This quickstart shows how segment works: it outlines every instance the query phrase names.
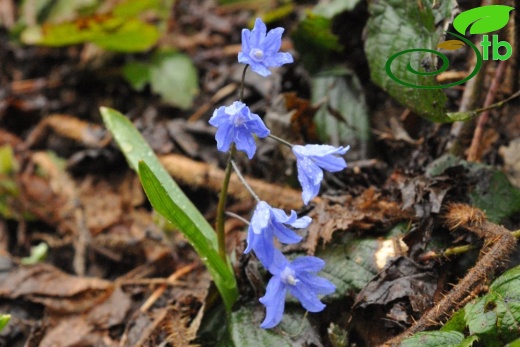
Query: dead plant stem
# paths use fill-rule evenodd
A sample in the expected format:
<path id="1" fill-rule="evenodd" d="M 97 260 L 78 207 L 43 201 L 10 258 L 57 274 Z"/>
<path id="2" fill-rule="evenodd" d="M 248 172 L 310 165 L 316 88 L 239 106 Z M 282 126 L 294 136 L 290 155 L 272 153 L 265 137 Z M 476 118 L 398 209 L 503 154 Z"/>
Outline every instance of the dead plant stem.
<path id="1" fill-rule="evenodd" d="M 481 157 L 481 147 L 483 140 L 484 132 L 486 124 L 489 118 L 489 110 L 485 110 L 480 116 L 477 121 L 477 124 L 474 132 L 472 141 L 470 147 L 468 151 L 467 160 L 473 162 L 480 161 Z M 507 64 L 507 59 L 499 63 L 494 76 L 490 87 L 486 96 L 483 108 L 486 108 L 490 106 L 495 98 L 500 82 L 504 74 Z"/>

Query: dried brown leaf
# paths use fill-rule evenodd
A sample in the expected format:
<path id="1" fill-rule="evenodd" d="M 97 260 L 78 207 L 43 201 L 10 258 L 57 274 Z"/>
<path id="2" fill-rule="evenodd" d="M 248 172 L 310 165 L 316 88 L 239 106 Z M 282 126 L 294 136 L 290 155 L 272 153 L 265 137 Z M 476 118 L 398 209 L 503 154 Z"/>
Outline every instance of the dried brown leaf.
<path id="1" fill-rule="evenodd" d="M 48 264 L 38 264 L 33 266 L 20 267 L 10 272 L 5 279 L 0 284 L 0 297 L 7 299 L 16 299 L 20 298 L 32 302 L 43 304 L 48 310 L 63 313 L 72 313 L 84 311 L 91 308 L 96 304 L 107 299 L 114 289 L 114 285 L 109 282 L 101 279 L 80 277 L 69 275 Z"/>
<path id="2" fill-rule="evenodd" d="M 406 219 L 411 217 L 409 213 L 401 209 L 401 205 L 394 201 L 389 200 L 373 188 L 368 188 L 358 197 L 347 195 L 340 198 L 333 199 L 323 199 L 309 214 L 313 221 L 308 230 L 308 234 L 301 247 L 309 253 L 313 254 L 320 240 L 325 244 L 331 241 L 333 234 L 337 231 L 345 232 L 351 230 L 361 231 L 370 229 L 377 225 L 388 225 L 399 220 Z"/>

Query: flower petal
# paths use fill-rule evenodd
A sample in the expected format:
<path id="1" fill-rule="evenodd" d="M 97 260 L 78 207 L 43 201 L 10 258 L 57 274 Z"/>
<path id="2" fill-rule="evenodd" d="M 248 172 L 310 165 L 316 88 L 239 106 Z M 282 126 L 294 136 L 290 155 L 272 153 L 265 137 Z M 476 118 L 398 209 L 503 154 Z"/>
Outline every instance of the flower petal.
<path id="1" fill-rule="evenodd" d="M 306 272 L 298 273 L 298 279 L 310 287 L 317 294 L 322 294 L 324 295 L 333 293 L 336 289 L 336 286 L 328 280 L 322 277 L 312 274 Z"/>
<path id="2" fill-rule="evenodd" d="M 273 254 L 273 260 L 270 267 L 268 267 L 268 271 L 273 275 L 279 275 L 285 268 L 285 267 L 289 265 L 289 261 L 286 258 L 281 251 L 275 248 Z"/>
<path id="3" fill-rule="evenodd" d="M 293 223 L 290 223 L 291 226 L 295 228 L 304 228 L 308 227 L 311 222 L 312 222 L 312 218 L 308 217 L 309 216 L 305 216 L 295 220 Z"/>
<path id="4" fill-rule="evenodd" d="M 271 75 L 271 73 L 263 64 L 255 62 L 251 62 L 250 65 L 252 70 L 257 73 L 264 77 Z"/>
<path id="5" fill-rule="evenodd" d="M 323 179 L 323 173 L 321 169 L 307 158 L 302 158 L 301 160 L 297 160 L 298 179 L 302 188 L 302 194 L 303 200 L 306 205 L 308 204 L 310 200 L 317 196 L 319 192 L 321 180 Z"/>
<path id="6" fill-rule="evenodd" d="M 242 53 L 246 55 L 248 54 L 251 49 L 250 43 L 251 31 L 247 29 L 243 29 L 242 32 Z M 239 56 L 239 60 L 240 62 L 240 58 Z"/>
<path id="7" fill-rule="evenodd" d="M 293 260 L 290 266 L 296 273 L 303 272 L 309 272 L 314 273 L 319 271 L 325 266 L 325 261 L 317 257 L 311 256 L 303 256 L 297 258 Z"/>
<path id="8" fill-rule="evenodd" d="M 267 137 L 270 133 L 270 130 L 267 128 L 262 120 L 257 114 L 252 113 L 250 114 L 251 120 L 246 123 L 246 126 L 249 131 L 256 134 L 259 138 L 263 138 Z"/>
<path id="9" fill-rule="evenodd" d="M 257 257 L 265 268 L 269 268 L 273 262 L 275 247 L 274 248 L 273 234 L 270 229 L 266 229 L 260 234 L 253 234 L 253 245 L 252 247 Z"/>
<path id="10" fill-rule="evenodd" d="M 261 325 L 261 328 L 268 329 L 278 325 L 282 318 L 284 310 L 285 302 L 286 288 L 283 284 L 278 276 L 273 276 L 269 282 L 267 287 L 265 297 L 260 298 L 260 302 L 266 306 L 266 316 L 264 320 Z"/>
<path id="11" fill-rule="evenodd" d="M 220 126 L 217 130 L 215 137 L 217 142 L 217 148 L 219 151 L 226 152 L 229 150 L 232 140 L 233 142 L 235 128 L 230 124 L 229 123 L 225 123 Z"/>
<path id="12" fill-rule="evenodd" d="M 280 223 L 273 223 L 274 230 L 274 234 L 278 239 L 281 243 L 288 244 L 294 244 L 300 242 L 303 238 L 297 234 L 292 230 Z"/>
<path id="13" fill-rule="evenodd" d="M 279 51 L 281 44 L 281 40 L 282 34 L 284 31 L 284 29 L 280 27 L 276 28 L 269 31 L 266 36 L 263 45 L 263 49 L 264 53 L 269 54 L 274 54 Z"/>
<path id="14" fill-rule="evenodd" d="M 289 291 L 292 295 L 298 299 L 304 308 L 310 312 L 319 312 L 323 310 L 326 305 L 321 302 L 317 297 L 316 293 L 307 285 L 300 281 L 300 282 L 295 285 L 288 286 Z"/>
<path id="15" fill-rule="evenodd" d="M 293 58 L 291 54 L 286 52 L 279 52 L 272 55 L 268 56 L 264 59 L 264 64 L 268 66 L 277 67 L 288 63 L 292 63 L 293 62 Z"/>
<path id="16" fill-rule="evenodd" d="M 249 41 L 250 48 L 260 48 L 263 43 L 265 39 L 267 29 L 265 25 L 259 17 L 255 21 L 254 27 L 252 31 L 250 36 Z M 243 52 L 247 54 L 249 52 Z"/>
<path id="17" fill-rule="evenodd" d="M 313 161 L 321 168 L 326 170 L 330 172 L 337 172 L 342 170 L 346 168 L 347 166 L 346 162 L 345 162 L 344 158 L 339 157 L 332 155 L 326 155 L 328 156 L 320 157 L 313 157 Z"/>
<path id="18" fill-rule="evenodd" d="M 256 143 L 254 138 L 252 134 L 243 126 L 237 126 L 236 129 L 234 138 L 236 145 L 237 150 L 242 151 L 246 153 L 249 159 L 252 159 L 256 151 Z"/>

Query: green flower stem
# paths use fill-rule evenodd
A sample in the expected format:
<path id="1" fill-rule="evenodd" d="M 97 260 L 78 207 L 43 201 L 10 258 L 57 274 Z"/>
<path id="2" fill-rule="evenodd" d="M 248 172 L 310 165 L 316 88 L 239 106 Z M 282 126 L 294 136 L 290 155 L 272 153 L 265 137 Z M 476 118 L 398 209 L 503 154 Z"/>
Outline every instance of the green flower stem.
<path id="1" fill-rule="evenodd" d="M 292 144 L 285 140 L 274 135 L 270 134 L 267 136 L 287 146 L 291 148 L 293 147 L 293 144 Z"/>
<path id="2" fill-rule="evenodd" d="M 216 226 L 218 245 L 218 250 L 219 254 L 224 261 L 227 262 L 227 258 L 225 246 L 225 233 L 224 226 L 225 218 L 224 218 L 227 195 L 232 168 L 232 162 L 236 153 L 236 147 L 234 143 L 232 143 L 229 154 L 227 165 L 225 171 L 225 175 L 222 187 L 219 198 L 219 204 L 218 202 L 216 221 Z"/>
<path id="3" fill-rule="evenodd" d="M 249 192 L 253 197 L 256 201 L 256 202 L 260 202 L 260 200 L 256 193 L 253 190 L 242 175 L 234 160 L 231 160 L 231 163 L 235 172 L 239 178 L 242 183 Z"/>

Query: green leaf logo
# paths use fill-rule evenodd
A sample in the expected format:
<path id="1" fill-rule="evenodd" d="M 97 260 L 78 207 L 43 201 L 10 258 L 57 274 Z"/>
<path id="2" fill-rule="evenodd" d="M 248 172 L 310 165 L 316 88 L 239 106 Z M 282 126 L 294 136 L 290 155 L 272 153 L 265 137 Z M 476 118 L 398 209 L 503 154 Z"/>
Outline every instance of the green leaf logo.
<path id="1" fill-rule="evenodd" d="M 490 5 L 479 7 L 463 12 L 456 17 L 453 22 L 454 28 L 464 36 L 469 26 L 470 28 L 470 34 L 484 34 L 498 30 L 504 27 L 509 22 L 509 12 L 515 8 L 513 7 L 502 5 Z"/>

